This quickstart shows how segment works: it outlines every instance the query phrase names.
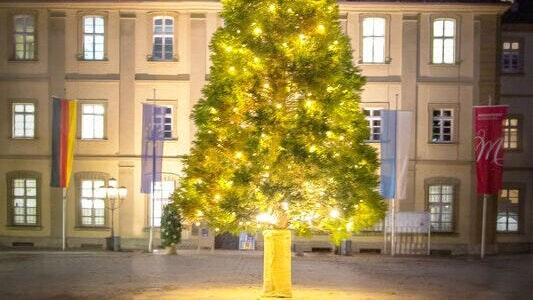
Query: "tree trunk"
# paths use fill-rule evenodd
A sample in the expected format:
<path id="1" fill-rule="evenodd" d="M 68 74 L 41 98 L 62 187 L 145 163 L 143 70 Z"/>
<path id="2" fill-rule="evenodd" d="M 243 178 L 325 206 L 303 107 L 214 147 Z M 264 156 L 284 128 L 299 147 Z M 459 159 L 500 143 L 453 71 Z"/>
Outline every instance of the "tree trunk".
<path id="1" fill-rule="evenodd" d="M 267 230 L 263 231 L 264 243 L 264 259 L 263 282 L 263 296 L 268 297 L 288 298 L 292 296 L 291 263 L 291 231 L 286 229 L 282 230 L 277 229 L 275 230 Z"/>

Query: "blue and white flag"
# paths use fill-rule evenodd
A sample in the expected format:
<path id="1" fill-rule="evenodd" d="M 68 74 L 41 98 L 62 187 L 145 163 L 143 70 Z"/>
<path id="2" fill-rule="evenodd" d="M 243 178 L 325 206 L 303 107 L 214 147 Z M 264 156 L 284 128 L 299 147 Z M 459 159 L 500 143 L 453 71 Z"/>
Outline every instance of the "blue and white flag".
<path id="1" fill-rule="evenodd" d="M 412 111 L 381 110 L 381 176 L 380 187 L 381 195 L 387 199 L 406 199 L 409 154 L 409 149 L 412 133 Z"/>
<path id="2" fill-rule="evenodd" d="M 164 127 L 165 107 L 149 104 L 143 104 L 142 141 L 142 145 L 141 188 L 141 193 L 151 193 L 152 187 L 152 181 L 156 182 L 161 181 L 162 167 L 164 132 Z"/>

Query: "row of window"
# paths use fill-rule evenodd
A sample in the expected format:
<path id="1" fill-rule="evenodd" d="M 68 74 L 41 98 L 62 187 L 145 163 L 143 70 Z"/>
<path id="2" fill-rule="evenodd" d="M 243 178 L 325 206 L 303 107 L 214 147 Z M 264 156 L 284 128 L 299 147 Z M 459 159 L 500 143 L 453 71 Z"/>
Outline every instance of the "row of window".
<path id="1" fill-rule="evenodd" d="M 455 114 L 454 109 L 442 108 L 436 108 L 431 110 L 430 123 L 431 132 L 430 139 L 432 143 L 451 143 L 455 142 L 454 132 L 457 132 Z M 515 114 L 507 118 L 503 121 L 504 149 L 511 150 L 520 150 L 521 134 L 520 130 L 521 126 L 521 118 Z M 382 108 L 365 108 L 364 112 L 368 125 L 370 131 L 368 141 L 371 142 L 380 142 L 381 132 L 381 112 Z"/>
<path id="2" fill-rule="evenodd" d="M 106 17 L 99 15 L 88 15 L 83 17 L 82 22 L 82 51 L 80 58 L 84 60 L 95 61 L 105 60 L 105 46 L 106 40 L 105 36 L 106 28 Z M 36 60 L 36 37 L 35 16 L 31 14 L 22 14 L 13 16 L 14 60 Z M 174 60 L 174 18 L 169 16 L 157 16 L 153 18 L 153 44 L 151 58 L 153 60 Z"/>
<path id="3" fill-rule="evenodd" d="M 40 180 L 38 174 L 30 172 L 21 172 L 14 175 L 8 175 L 9 206 L 11 219 L 10 224 L 14 226 L 20 225 L 25 226 L 34 226 L 39 225 L 39 196 Z M 454 232 L 455 227 L 458 184 L 453 180 L 449 183 L 436 183 L 427 185 L 427 208 L 430 213 L 431 229 L 435 232 Z M 78 207 L 78 225 L 90 227 L 106 227 L 107 214 L 104 193 L 99 189 L 106 184 L 106 177 L 97 178 L 84 178 L 77 180 L 78 191 L 77 195 Z M 520 228 L 521 216 L 521 199 L 522 189 L 515 187 L 505 187 L 501 191 L 498 203 L 497 222 L 497 232 L 518 232 Z M 153 203 L 154 210 L 153 219 L 149 217 L 149 223 L 153 222 L 154 226 L 159 227 L 163 208 L 168 202 L 176 186 L 175 181 L 171 180 L 154 183 Z"/>
<path id="4" fill-rule="evenodd" d="M 81 118 L 81 124 L 80 139 L 101 139 L 105 138 L 105 131 L 106 109 L 104 104 L 86 103 L 80 104 Z M 13 113 L 12 126 L 12 137 L 17 138 L 30 139 L 35 137 L 35 130 L 36 110 L 33 103 L 14 103 L 12 109 Z M 432 109 L 431 116 L 431 143 L 449 143 L 454 142 L 455 123 L 454 110 L 445 108 Z M 503 122 L 504 134 L 504 149 L 515 150 L 519 149 L 520 141 L 520 118 L 517 116 L 510 116 Z M 369 128 L 369 142 L 379 142 L 381 134 L 381 108 L 365 108 L 364 111 Z M 171 106 L 166 106 L 166 110 L 165 117 L 159 122 L 163 122 L 164 136 L 167 139 L 172 139 L 173 115 Z"/>
<path id="5" fill-rule="evenodd" d="M 39 202 L 40 198 L 40 177 L 38 173 L 30 172 L 16 172 L 8 174 L 8 206 L 10 219 L 8 223 L 12 226 L 40 226 Z M 104 227 L 108 225 L 107 222 L 108 212 L 106 208 L 105 198 L 105 194 L 100 188 L 106 185 L 106 176 L 102 175 L 93 175 L 86 178 L 81 178 L 76 181 L 77 190 L 77 194 L 76 198 L 78 211 L 77 218 L 77 225 L 83 227 Z M 171 180 L 165 180 L 167 181 L 155 182 L 153 197 L 150 193 L 150 204 L 153 200 L 153 223 L 155 227 L 159 227 L 161 222 L 162 208 L 168 203 L 175 188 L 175 181 Z M 151 213 L 147 224 L 151 224 Z M 152 204 L 147 207 L 151 210 Z"/>
<path id="6" fill-rule="evenodd" d="M 361 53 L 361 63 L 387 63 L 386 51 L 387 37 L 387 19 L 382 17 L 364 17 L 361 24 L 362 30 L 361 38 L 362 42 Z M 431 60 L 433 64 L 456 64 L 456 50 L 457 22 L 452 18 L 439 18 L 432 21 L 432 33 L 431 37 L 432 53 Z M 82 50 L 81 59 L 86 60 L 105 60 L 105 45 L 106 17 L 99 15 L 88 15 L 83 17 L 82 24 Z M 13 16 L 14 57 L 15 60 L 34 60 L 36 57 L 35 16 L 30 14 L 22 14 Z M 175 19 L 170 16 L 155 16 L 153 20 L 151 60 L 160 60 L 165 61 L 174 59 L 174 41 Z M 523 49 L 521 41 L 503 41 L 502 46 L 502 52 L 501 69 L 503 73 L 523 73 Z"/>
<path id="7" fill-rule="evenodd" d="M 81 139 L 92 140 L 105 139 L 106 111 L 106 105 L 102 103 L 80 103 L 80 129 L 79 136 Z M 34 103 L 28 103 L 18 102 L 12 104 L 12 138 L 19 139 L 31 139 L 35 138 L 36 112 L 36 108 Z M 164 139 L 173 139 L 173 106 L 165 106 L 165 117 L 161 120 L 156 120 L 162 123 L 164 130 Z"/>

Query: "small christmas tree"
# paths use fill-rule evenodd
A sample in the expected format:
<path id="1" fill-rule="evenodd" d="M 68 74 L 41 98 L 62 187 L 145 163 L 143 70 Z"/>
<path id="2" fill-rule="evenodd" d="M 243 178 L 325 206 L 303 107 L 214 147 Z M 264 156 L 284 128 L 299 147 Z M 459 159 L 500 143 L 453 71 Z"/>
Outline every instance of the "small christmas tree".
<path id="1" fill-rule="evenodd" d="M 371 226 L 383 218 L 386 207 L 377 190 L 378 184 L 377 171 L 379 163 L 375 149 L 364 142 L 368 137 L 368 126 L 359 106 L 361 88 L 365 82 L 353 64 L 349 40 L 340 30 L 337 0 L 223 0 L 222 16 L 226 24 L 214 34 L 211 46 L 212 64 L 209 83 L 205 88 L 203 97 L 194 108 L 193 115 L 198 131 L 190 154 L 185 158 L 184 175 L 174 198 L 188 221 L 206 220 L 214 230 L 224 232 L 255 231 L 259 229 L 292 230 L 301 235 L 310 235 L 316 232 L 330 232 L 335 244 L 350 236 L 352 232 Z M 281 292 L 273 295 L 287 296 L 291 293 Z"/>
<path id="2" fill-rule="evenodd" d="M 161 221 L 161 228 L 160 230 L 161 234 L 162 246 L 169 249 L 169 254 L 175 254 L 177 244 L 181 241 L 181 233 L 182 227 L 180 210 L 175 203 L 170 203 L 164 206 Z"/>

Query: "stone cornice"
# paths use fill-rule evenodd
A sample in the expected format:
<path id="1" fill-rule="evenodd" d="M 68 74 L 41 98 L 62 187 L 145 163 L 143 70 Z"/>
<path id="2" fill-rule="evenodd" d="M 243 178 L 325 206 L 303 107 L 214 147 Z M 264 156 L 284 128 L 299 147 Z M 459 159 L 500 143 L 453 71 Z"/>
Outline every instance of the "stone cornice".
<path id="1" fill-rule="evenodd" d="M 147 1 L 137 0 L 121 1 L 111 0 L 103 1 L 97 0 L 87 1 L 89 0 L 75 2 L 66 0 L 43 0 L 39 1 L 33 0 L 0 0 L 0 8 L 29 7 L 39 7 L 51 9 L 78 9 L 97 8 L 133 10 L 157 9 L 162 10 L 184 10 L 204 12 L 207 11 L 221 11 L 221 6 L 220 2 L 216 0 L 162 1 Z M 414 2 L 398 2 L 394 1 L 388 2 L 357 2 L 339 1 L 340 10 L 343 12 L 357 12 L 361 11 L 368 12 L 444 12 L 461 12 L 491 14 L 502 14 L 509 8 L 509 3 L 446 3 L 424 2 L 412 3 Z"/>

